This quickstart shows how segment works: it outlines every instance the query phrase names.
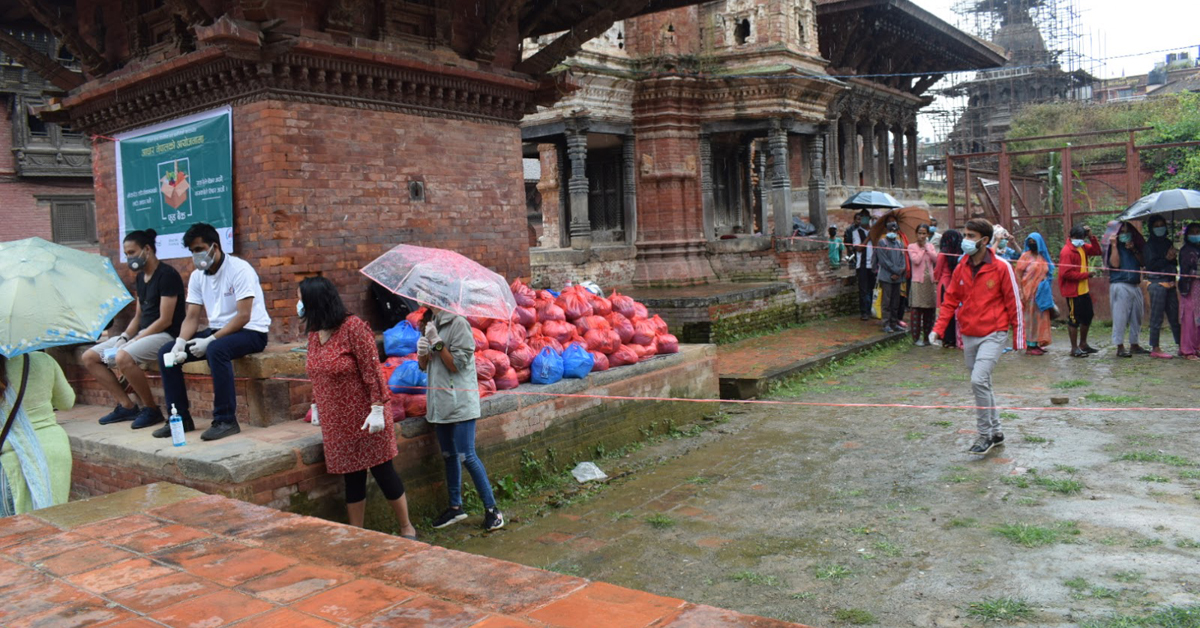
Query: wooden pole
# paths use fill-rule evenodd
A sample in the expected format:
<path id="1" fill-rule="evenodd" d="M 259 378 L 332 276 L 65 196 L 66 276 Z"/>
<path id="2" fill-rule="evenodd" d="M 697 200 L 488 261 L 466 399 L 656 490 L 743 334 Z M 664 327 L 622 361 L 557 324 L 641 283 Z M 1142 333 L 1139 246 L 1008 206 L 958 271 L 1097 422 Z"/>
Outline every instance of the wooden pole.
<path id="1" fill-rule="evenodd" d="M 1067 146 L 1062 150 L 1061 157 L 1062 176 L 1063 216 L 1064 235 L 1068 238 L 1074 212 L 1073 201 L 1073 180 L 1071 147 Z"/>
<path id="2" fill-rule="evenodd" d="M 999 178 L 998 206 L 1000 224 L 1012 234 L 1011 181 L 1010 161 L 1007 149 L 1007 143 L 1002 143 L 998 162 Z"/>
<path id="3" fill-rule="evenodd" d="M 947 183 L 949 223 L 947 229 L 953 229 L 957 228 L 957 221 L 955 182 L 954 157 L 948 154 L 946 155 L 947 173 Z"/>

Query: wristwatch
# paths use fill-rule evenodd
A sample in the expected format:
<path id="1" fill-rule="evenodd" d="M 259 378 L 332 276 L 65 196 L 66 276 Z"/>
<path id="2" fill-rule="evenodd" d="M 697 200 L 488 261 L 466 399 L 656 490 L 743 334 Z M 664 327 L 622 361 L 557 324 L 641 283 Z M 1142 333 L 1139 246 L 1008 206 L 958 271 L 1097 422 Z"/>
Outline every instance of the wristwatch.
<path id="1" fill-rule="evenodd" d="M 439 341 L 432 346 L 432 350 L 438 352 L 442 351 L 445 347 L 445 341 Z"/>

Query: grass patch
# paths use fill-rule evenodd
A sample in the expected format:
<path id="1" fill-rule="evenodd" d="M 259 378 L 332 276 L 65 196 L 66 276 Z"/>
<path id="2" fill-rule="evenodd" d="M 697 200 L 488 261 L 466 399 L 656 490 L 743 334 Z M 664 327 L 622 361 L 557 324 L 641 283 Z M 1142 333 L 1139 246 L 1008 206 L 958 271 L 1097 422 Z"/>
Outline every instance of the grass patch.
<path id="1" fill-rule="evenodd" d="M 1179 477 L 1181 480 L 1186 479 L 1200 479 L 1200 470 L 1185 470 L 1179 472 Z"/>
<path id="2" fill-rule="evenodd" d="M 1140 582 L 1144 575 L 1144 573 L 1137 571 L 1120 571 L 1112 574 L 1110 576 L 1113 580 L 1124 583 L 1135 583 Z"/>
<path id="3" fill-rule="evenodd" d="M 902 555 L 902 548 L 897 544 L 887 541 L 878 541 L 872 545 L 874 549 L 886 556 L 893 557 L 898 557 Z"/>
<path id="4" fill-rule="evenodd" d="M 1087 580 L 1081 577 L 1077 577 L 1070 579 L 1063 582 L 1064 586 L 1076 591 L 1081 591 L 1090 588 L 1090 585 Z"/>
<path id="5" fill-rule="evenodd" d="M 1163 541 L 1161 539 L 1153 538 L 1144 538 L 1136 541 L 1132 544 L 1132 547 L 1139 548 L 1154 547 L 1163 545 Z"/>
<path id="6" fill-rule="evenodd" d="M 633 513 L 627 511 L 623 512 L 614 512 L 610 514 L 610 520 L 614 522 L 634 518 L 635 516 Z"/>
<path id="7" fill-rule="evenodd" d="M 1089 393 L 1084 395 L 1084 399 L 1098 403 L 1119 404 L 1130 404 L 1140 402 L 1142 398 L 1136 395 L 1111 395 L 1096 393 Z"/>
<path id="8" fill-rule="evenodd" d="M 840 609 L 834 612 L 834 617 L 837 621 L 848 623 L 854 625 L 872 625 L 878 622 L 877 618 L 871 613 L 862 609 L 852 608 L 854 609 Z"/>
<path id="9" fill-rule="evenodd" d="M 966 608 L 967 615 L 983 621 L 1010 622 L 1015 621 L 1026 621 L 1032 619 L 1035 610 L 1023 599 L 1005 597 L 1003 598 L 986 598 L 982 601 L 969 604 Z"/>
<path id="10" fill-rule="evenodd" d="M 778 579 L 774 576 L 761 574 L 753 571 L 746 570 L 732 574 L 730 579 L 736 582 L 744 582 L 752 585 L 773 587 L 779 584 Z"/>
<path id="11" fill-rule="evenodd" d="M 815 593 L 806 591 L 804 592 L 800 592 L 794 593 L 789 596 L 790 599 L 804 601 L 802 600 L 807 600 L 813 597 Z"/>
<path id="12" fill-rule="evenodd" d="M 912 431 L 905 434 L 905 440 L 919 440 L 924 439 L 927 435 L 921 432 Z"/>
<path id="13" fill-rule="evenodd" d="M 975 479 L 975 477 L 967 474 L 957 473 L 953 473 L 942 477 L 941 481 L 949 483 L 964 483 Z"/>
<path id="14" fill-rule="evenodd" d="M 953 518 L 946 525 L 947 528 L 973 528 L 978 527 L 978 521 L 973 518 Z"/>
<path id="15" fill-rule="evenodd" d="M 1140 616 L 1116 615 L 1107 618 L 1087 621 L 1080 624 L 1081 628 L 1200 628 L 1200 604 L 1186 607 L 1176 606 L 1171 606 L 1160 609 L 1149 615 Z"/>
<path id="16" fill-rule="evenodd" d="M 1071 380 L 1066 380 L 1055 383 L 1051 385 L 1051 388 L 1062 390 L 1068 390 L 1090 386 L 1091 382 L 1087 380 L 1077 379 L 1073 379 Z"/>
<path id="17" fill-rule="evenodd" d="M 1148 474 L 1140 477 L 1139 480 L 1147 482 L 1166 483 L 1171 479 L 1160 475 Z"/>
<path id="18" fill-rule="evenodd" d="M 1191 539 L 1177 539 L 1175 543 L 1176 547 L 1187 549 L 1195 549 L 1200 548 L 1200 541 L 1195 540 Z"/>
<path id="19" fill-rule="evenodd" d="M 1040 476 L 1035 479 L 1036 484 L 1052 492 L 1068 495 L 1080 493 L 1084 487 L 1083 483 L 1077 480 L 1068 478 L 1056 478 L 1044 476 Z"/>
<path id="20" fill-rule="evenodd" d="M 818 565 L 814 570 L 814 576 L 819 580 L 839 580 L 852 576 L 853 572 L 850 568 L 837 564 L 828 564 L 824 565 Z"/>
<path id="21" fill-rule="evenodd" d="M 1026 435 L 1023 438 L 1024 442 L 1036 444 L 1048 443 L 1052 441 L 1047 438 L 1038 436 Z"/>
<path id="22" fill-rule="evenodd" d="M 697 485 L 709 484 L 713 479 L 704 476 L 694 476 L 687 479 L 686 482 Z"/>
<path id="23" fill-rule="evenodd" d="M 934 421 L 929 423 L 931 426 L 942 427 L 944 428 L 953 426 L 953 421 Z"/>
<path id="24" fill-rule="evenodd" d="M 1078 472 L 1078 468 L 1072 466 L 1059 464 L 1055 464 L 1054 467 L 1057 471 L 1073 475 Z"/>
<path id="25" fill-rule="evenodd" d="M 657 513 L 645 517 L 644 521 L 652 527 L 656 529 L 665 529 L 670 528 L 676 525 L 676 521 L 668 515 Z"/>
<path id="26" fill-rule="evenodd" d="M 1021 475 L 1011 475 L 1002 477 L 1000 481 L 1003 484 L 1020 488 L 1027 488 L 1031 485 L 1027 476 L 1023 474 Z"/>
<path id="27" fill-rule="evenodd" d="M 857 527 L 847 529 L 851 533 L 861 535 L 867 535 L 871 534 L 874 530 L 866 526 Z"/>
<path id="28" fill-rule="evenodd" d="M 1116 460 L 1121 461 L 1146 462 L 1162 463 L 1170 466 L 1181 467 L 1191 467 L 1196 466 L 1195 462 L 1187 458 L 1181 456 L 1166 454 L 1159 452 L 1134 451 L 1121 454 Z"/>
<path id="29" fill-rule="evenodd" d="M 1077 524 L 1073 522 L 1059 522 L 1052 526 L 1041 526 L 1020 522 L 1000 525 L 994 529 L 995 533 L 1018 545 L 1031 548 L 1053 544 L 1062 540 L 1067 537 L 1080 534 Z"/>

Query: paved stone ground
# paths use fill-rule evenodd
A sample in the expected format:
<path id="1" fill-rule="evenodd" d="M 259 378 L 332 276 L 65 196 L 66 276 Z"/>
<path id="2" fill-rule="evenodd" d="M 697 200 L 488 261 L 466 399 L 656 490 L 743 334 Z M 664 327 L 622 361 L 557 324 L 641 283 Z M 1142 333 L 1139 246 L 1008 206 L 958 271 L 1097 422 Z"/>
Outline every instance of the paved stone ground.
<path id="1" fill-rule="evenodd" d="M 747 339 L 718 347 L 719 371 L 722 377 L 761 377 L 771 372 L 786 368 L 796 363 L 866 341 L 883 339 L 886 335 L 882 333 L 879 321 L 862 321 L 857 317 L 839 317 L 814 322 L 772 334 Z"/>
<path id="2" fill-rule="evenodd" d="M 728 420 L 697 437 L 668 440 L 623 458 L 601 462 L 612 476 L 631 471 L 593 494 L 511 504 L 511 528 L 491 535 L 454 528 L 431 539 L 446 546 L 759 615 L 824 626 L 877 622 L 881 626 L 982 626 L 991 618 L 1019 618 L 1025 626 L 1200 626 L 1200 413 L 1154 410 L 1178 406 L 1200 408 L 1200 369 L 1184 360 L 1116 359 L 1105 342 L 1094 342 L 1106 352 L 1085 360 L 1068 358 L 1062 333 L 1046 357 L 1005 354 L 995 376 L 1002 404 L 1046 409 L 1003 412 L 1008 447 L 982 458 L 964 453 L 974 436 L 973 410 L 726 405 Z M 777 401 L 969 405 L 972 401 L 960 351 L 901 344 L 831 370 L 817 372 L 777 391 Z M 1050 396 L 1068 396 L 1070 405 L 1050 409 Z M 1096 411 L 1104 406 L 1145 408 L 1118 412 Z"/>
<path id="3" fill-rule="evenodd" d="M 249 628 L 401 627 L 550 628 L 627 628 L 664 627 L 784 628 L 791 625 L 478 556 L 456 552 L 375 532 L 286 513 L 168 484 L 153 485 L 39 511 L 34 514 L 0 519 L 0 624 L 7 628 L 94 627 L 121 628 L 215 628 L 234 625 Z"/>

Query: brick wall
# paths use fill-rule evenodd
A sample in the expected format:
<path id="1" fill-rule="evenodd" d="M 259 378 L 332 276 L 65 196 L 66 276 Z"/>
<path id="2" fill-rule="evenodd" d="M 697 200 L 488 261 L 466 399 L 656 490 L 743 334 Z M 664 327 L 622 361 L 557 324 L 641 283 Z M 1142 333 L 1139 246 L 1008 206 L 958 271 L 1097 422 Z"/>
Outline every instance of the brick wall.
<path id="1" fill-rule="evenodd" d="M 693 55 L 701 53 L 701 27 L 698 7 L 693 6 L 648 14 L 625 20 L 625 32 L 626 50 L 631 57 L 647 57 Z"/>
<path id="2" fill-rule="evenodd" d="M 235 254 L 247 259 L 259 272 L 272 325 L 272 340 L 291 341 L 299 336 L 294 312 L 296 281 L 319 273 L 334 281 L 351 311 L 371 319 L 374 311 L 368 299 L 368 281 L 357 271 L 398 242 L 456 250 L 509 278 L 529 275 L 528 246 L 519 132 L 515 127 L 421 117 L 404 114 L 265 100 L 233 107 Z M 112 143 L 102 143 L 94 151 L 97 175 L 96 198 L 102 252 L 115 258 L 118 244 Z M 411 180 L 424 183 L 425 201 L 410 201 L 408 187 Z M 182 260 L 175 265 L 187 274 L 191 264 Z"/>

